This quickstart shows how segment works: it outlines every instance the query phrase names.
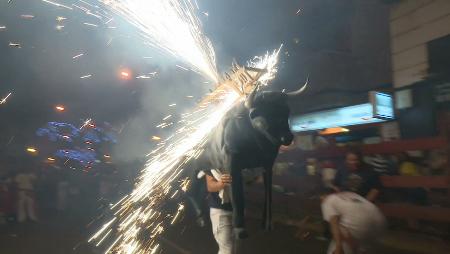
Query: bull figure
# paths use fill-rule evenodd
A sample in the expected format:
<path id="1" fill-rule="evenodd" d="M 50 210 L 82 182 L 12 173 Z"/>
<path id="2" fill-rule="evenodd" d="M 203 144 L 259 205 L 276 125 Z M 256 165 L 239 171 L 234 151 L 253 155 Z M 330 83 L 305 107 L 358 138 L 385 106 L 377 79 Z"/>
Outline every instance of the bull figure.
<path id="1" fill-rule="evenodd" d="M 246 238 L 247 234 L 244 227 L 244 201 L 242 169 L 263 168 L 263 173 L 265 193 L 265 200 L 263 212 L 263 227 L 267 230 L 271 230 L 272 174 L 272 168 L 281 145 L 289 145 L 293 140 L 293 135 L 290 130 L 288 120 L 290 111 L 288 105 L 288 98 L 298 95 L 306 88 L 307 83 L 297 91 L 289 93 L 279 92 L 259 92 L 255 88 L 245 101 L 234 106 L 225 116 L 217 127 L 210 133 L 207 141 L 204 146 L 204 151 L 200 157 L 190 163 L 193 171 L 191 191 L 188 196 L 196 211 L 198 218 L 201 222 L 202 215 L 198 203 L 205 195 L 199 191 L 202 185 L 195 177 L 200 170 L 218 169 L 224 172 L 228 172 L 232 177 L 232 183 L 229 189 L 229 195 L 233 209 L 233 224 L 235 237 L 239 239 Z"/>

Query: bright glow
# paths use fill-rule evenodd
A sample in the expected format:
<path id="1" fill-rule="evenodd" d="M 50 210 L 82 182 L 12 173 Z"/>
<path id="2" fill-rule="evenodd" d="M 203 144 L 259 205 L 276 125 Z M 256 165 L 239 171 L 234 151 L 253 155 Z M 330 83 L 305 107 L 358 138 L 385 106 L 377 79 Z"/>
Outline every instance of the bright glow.
<path id="1" fill-rule="evenodd" d="M 56 110 L 61 112 L 64 111 L 65 111 L 65 107 L 61 105 L 59 105 L 55 106 L 55 108 Z"/>
<path id="2" fill-rule="evenodd" d="M 195 14 L 195 8 L 190 0 L 99 0 L 111 10 L 133 25 L 140 30 L 141 34 L 148 44 L 160 50 L 164 53 L 168 53 L 178 58 L 191 65 L 206 77 L 214 81 L 218 81 L 218 78 L 215 61 L 215 54 L 211 43 L 207 37 L 202 32 L 201 24 Z"/>
<path id="3" fill-rule="evenodd" d="M 261 76 L 258 80 L 261 84 L 266 85 L 275 77 L 278 71 L 277 65 L 278 63 L 278 59 L 279 53 L 283 45 L 279 45 L 281 46 L 276 50 L 275 49 L 272 53 L 266 52 L 267 53 L 263 56 L 255 56 L 252 60 L 248 61 L 247 66 L 262 69 L 266 69 L 267 71 L 266 73 Z"/>
<path id="4" fill-rule="evenodd" d="M 120 69 L 119 78 L 123 80 L 127 80 L 131 79 L 131 77 L 132 75 L 130 70 L 128 69 L 122 69 L 121 71 Z"/>
<path id="5" fill-rule="evenodd" d="M 31 153 L 36 153 L 37 151 L 37 149 L 33 147 L 29 147 L 25 150 Z"/>
<path id="6" fill-rule="evenodd" d="M 51 162 L 54 162 L 55 160 L 55 158 L 49 157 L 46 159 Z"/>
<path id="7" fill-rule="evenodd" d="M 152 140 L 159 141 L 157 140 L 161 140 L 161 138 L 157 136 L 152 136 Z"/>

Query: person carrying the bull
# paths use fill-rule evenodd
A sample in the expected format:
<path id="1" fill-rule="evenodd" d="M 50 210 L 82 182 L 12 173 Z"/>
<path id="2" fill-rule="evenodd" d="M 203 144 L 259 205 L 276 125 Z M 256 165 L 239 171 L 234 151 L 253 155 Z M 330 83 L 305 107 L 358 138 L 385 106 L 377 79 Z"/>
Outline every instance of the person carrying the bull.
<path id="1" fill-rule="evenodd" d="M 211 174 L 206 174 L 206 185 L 208 193 L 208 204 L 210 208 L 210 216 L 212 227 L 212 231 L 219 248 L 218 254 L 233 254 L 234 246 L 232 219 L 233 214 L 232 211 L 232 207 L 228 193 L 229 193 L 228 189 L 232 181 L 231 175 L 227 174 L 222 174 L 217 170 L 211 170 Z"/>

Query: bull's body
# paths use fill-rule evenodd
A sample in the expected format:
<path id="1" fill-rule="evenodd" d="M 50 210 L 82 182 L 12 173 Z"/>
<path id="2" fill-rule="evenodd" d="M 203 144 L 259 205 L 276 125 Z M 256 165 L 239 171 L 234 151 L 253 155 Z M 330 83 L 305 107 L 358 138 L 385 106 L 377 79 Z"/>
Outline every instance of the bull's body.
<path id="1" fill-rule="evenodd" d="M 244 200 L 242 170 L 261 167 L 264 168 L 265 202 L 263 217 L 264 223 L 264 227 L 268 230 L 271 225 L 271 203 L 272 167 L 277 156 L 280 145 L 284 143 L 290 143 L 292 139 L 288 124 L 289 109 L 285 99 L 280 96 L 270 97 L 266 93 L 266 98 L 260 99 L 253 107 L 249 107 L 243 102 L 235 106 L 229 111 L 221 122 L 210 134 L 207 141 L 204 146 L 204 152 L 192 163 L 194 171 L 194 176 L 200 170 L 220 169 L 223 172 L 228 172 L 232 177 L 232 182 L 229 195 L 230 194 L 233 211 L 233 226 L 235 229 L 235 236 L 239 238 L 245 237 L 246 233 L 244 229 Z M 257 117 L 252 116 L 252 112 L 256 109 L 262 111 L 256 116 L 264 117 L 265 124 L 271 125 L 278 124 L 277 128 L 273 128 L 267 129 L 265 133 L 259 130 L 258 125 L 254 121 Z M 205 194 L 198 193 L 198 183 L 193 179 L 194 183 L 192 195 L 195 196 L 192 200 L 194 204 Z M 276 143 L 274 139 L 282 140 Z M 198 216 L 200 214 L 197 208 Z"/>

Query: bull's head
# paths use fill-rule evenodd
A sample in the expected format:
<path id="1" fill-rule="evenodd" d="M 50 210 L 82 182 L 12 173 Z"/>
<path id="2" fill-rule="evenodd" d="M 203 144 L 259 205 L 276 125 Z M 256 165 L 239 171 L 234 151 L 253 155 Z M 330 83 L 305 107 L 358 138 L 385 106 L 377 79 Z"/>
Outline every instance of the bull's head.
<path id="1" fill-rule="evenodd" d="M 303 92 L 307 86 L 308 82 L 307 82 L 298 90 L 290 93 L 280 92 L 267 92 L 267 91 L 258 93 L 256 87 L 248 97 L 244 105 L 249 109 L 249 116 L 253 127 L 266 137 L 270 142 L 277 146 L 282 145 L 290 145 L 294 137 L 289 127 L 289 118 L 290 110 L 288 104 L 289 98 L 295 97 Z"/>

